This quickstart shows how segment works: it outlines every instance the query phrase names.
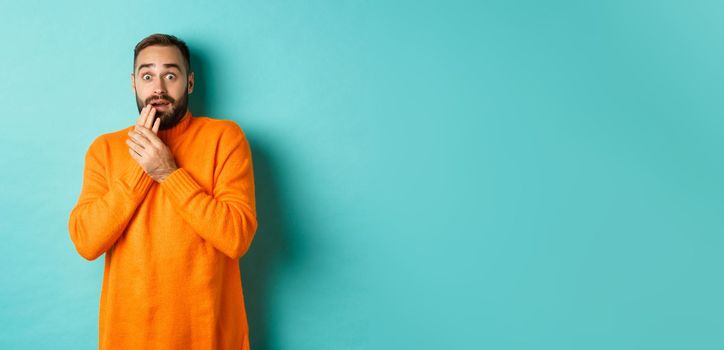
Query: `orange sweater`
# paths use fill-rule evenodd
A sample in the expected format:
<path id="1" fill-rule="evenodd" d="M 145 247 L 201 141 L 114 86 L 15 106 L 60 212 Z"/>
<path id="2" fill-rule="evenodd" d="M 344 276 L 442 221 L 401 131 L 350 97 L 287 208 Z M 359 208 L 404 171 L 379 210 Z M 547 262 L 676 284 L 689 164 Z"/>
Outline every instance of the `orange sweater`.
<path id="1" fill-rule="evenodd" d="M 125 140 L 133 126 L 100 136 L 94 140 L 86 153 L 83 184 L 78 202 L 70 214 L 69 225 L 70 237 L 80 255 L 91 261 L 106 253 L 100 304 L 99 327 L 99 349 L 249 349 L 249 337 L 238 260 L 248 250 L 257 229 L 252 160 L 249 144 L 241 128 L 235 122 L 194 116 L 188 111 L 184 118 L 171 129 L 159 131 L 158 135 L 171 150 L 179 168 L 159 183 L 150 178 L 130 155 Z"/>

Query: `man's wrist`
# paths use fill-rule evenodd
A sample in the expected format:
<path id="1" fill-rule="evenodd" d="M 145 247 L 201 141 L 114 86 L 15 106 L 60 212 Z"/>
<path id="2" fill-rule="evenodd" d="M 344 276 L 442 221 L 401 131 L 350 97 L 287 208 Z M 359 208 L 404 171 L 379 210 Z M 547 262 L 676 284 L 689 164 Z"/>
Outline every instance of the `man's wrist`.
<path id="1" fill-rule="evenodd" d="M 174 172 L 179 169 L 178 167 L 174 167 L 164 172 L 160 175 L 159 175 L 157 180 L 156 181 L 160 183 L 161 182 L 162 182 L 169 176 Z"/>

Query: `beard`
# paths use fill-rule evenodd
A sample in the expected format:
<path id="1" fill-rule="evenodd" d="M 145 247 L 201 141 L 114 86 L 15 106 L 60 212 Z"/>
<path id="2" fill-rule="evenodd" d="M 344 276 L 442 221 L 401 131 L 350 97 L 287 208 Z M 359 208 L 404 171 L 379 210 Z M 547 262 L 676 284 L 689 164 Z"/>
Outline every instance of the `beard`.
<path id="1" fill-rule="evenodd" d="M 156 110 L 155 117 L 160 119 L 159 130 L 165 130 L 173 127 L 185 116 L 188 104 L 188 90 L 184 89 L 184 95 L 177 101 L 169 95 L 152 96 L 146 99 L 146 101 L 141 101 L 136 91 L 136 100 L 139 113 L 147 105 L 156 100 L 161 99 L 168 101 L 170 104 L 167 111 L 163 111 Z"/>

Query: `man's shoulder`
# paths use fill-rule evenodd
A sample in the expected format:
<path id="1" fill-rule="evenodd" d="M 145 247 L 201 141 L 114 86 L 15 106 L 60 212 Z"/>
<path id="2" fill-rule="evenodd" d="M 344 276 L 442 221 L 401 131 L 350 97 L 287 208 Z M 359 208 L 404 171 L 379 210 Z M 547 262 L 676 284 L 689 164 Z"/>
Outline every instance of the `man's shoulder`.
<path id="1" fill-rule="evenodd" d="M 234 120 L 213 118 L 206 116 L 194 117 L 197 125 L 198 129 L 204 132 L 212 133 L 222 138 L 236 138 L 238 137 L 245 138 L 245 134 L 242 128 Z"/>
<path id="2" fill-rule="evenodd" d="M 235 121 L 227 119 L 214 118 L 206 116 L 195 116 L 195 121 L 201 126 L 206 128 L 210 128 L 219 130 L 224 131 L 241 129 L 239 125 Z"/>
<path id="3" fill-rule="evenodd" d="M 106 148 L 116 145 L 120 142 L 125 144 L 125 139 L 128 138 L 128 132 L 130 132 L 133 126 L 129 126 L 121 129 L 100 134 L 94 138 L 89 147 L 89 149 Z"/>
<path id="4" fill-rule="evenodd" d="M 121 129 L 104 133 L 95 138 L 100 140 L 112 142 L 113 141 L 122 140 L 122 141 L 128 138 L 128 133 L 133 129 L 133 125 Z"/>

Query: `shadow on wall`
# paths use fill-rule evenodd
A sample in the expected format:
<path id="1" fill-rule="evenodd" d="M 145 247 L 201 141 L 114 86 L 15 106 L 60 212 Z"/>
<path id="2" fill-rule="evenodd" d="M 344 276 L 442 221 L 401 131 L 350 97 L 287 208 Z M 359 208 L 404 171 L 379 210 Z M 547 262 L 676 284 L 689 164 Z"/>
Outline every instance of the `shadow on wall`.
<path id="1" fill-rule="evenodd" d="M 206 57 L 200 49 L 191 47 L 191 61 L 192 67 L 195 77 L 195 82 L 194 89 L 191 95 L 189 95 L 189 108 L 192 112 L 194 116 L 204 116 L 209 113 L 208 106 L 207 107 L 209 93 L 206 81 L 215 78 L 208 75 L 213 72 L 208 67 L 208 61 Z"/>
<path id="2" fill-rule="evenodd" d="M 291 234 L 286 227 L 284 219 L 288 208 L 282 201 L 283 197 L 279 193 L 276 175 L 280 173 L 279 167 L 275 166 L 269 151 L 272 147 L 267 147 L 244 128 L 244 124 L 235 120 L 247 134 L 252 151 L 252 158 L 254 171 L 258 227 L 255 237 L 249 250 L 239 261 L 248 323 L 251 349 L 262 350 L 277 348 L 273 327 L 276 323 L 273 317 L 270 293 L 278 282 L 278 275 L 283 263 L 289 264 L 294 254 L 289 239 Z M 219 79 L 224 79 L 224 74 L 216 74 L 210 58 L 212 50 L 207 48 L 191 47 L 192 63 L 195 74 L 195 84 L 194 91 L 189 97 L 189 105 L 194 115 L 231 119 L 226 116 L 214 116 L 214 86 L 224 85 Z"/>
<path id="3" fill-rule="evenodd" d="M 250 141 L 252 145 L 252 154 L 254 169 L 258 227 L 255 237 L 249 250 L 239 261 L 242 279 L 244 296 L 249 326 L 251 349 L 262 350 L 278 348 L 275 339 L 273 326 L 277 324 L 272 318 L 271 291 L 279 289 L 274 287 L 277 283 L 281 264 L 288 261 L 292 253 L 288 238 L 289 233 L 283 220 L 281 197 L 277 190 L 274 167 L 268 156 L 258 144 Z"/>

